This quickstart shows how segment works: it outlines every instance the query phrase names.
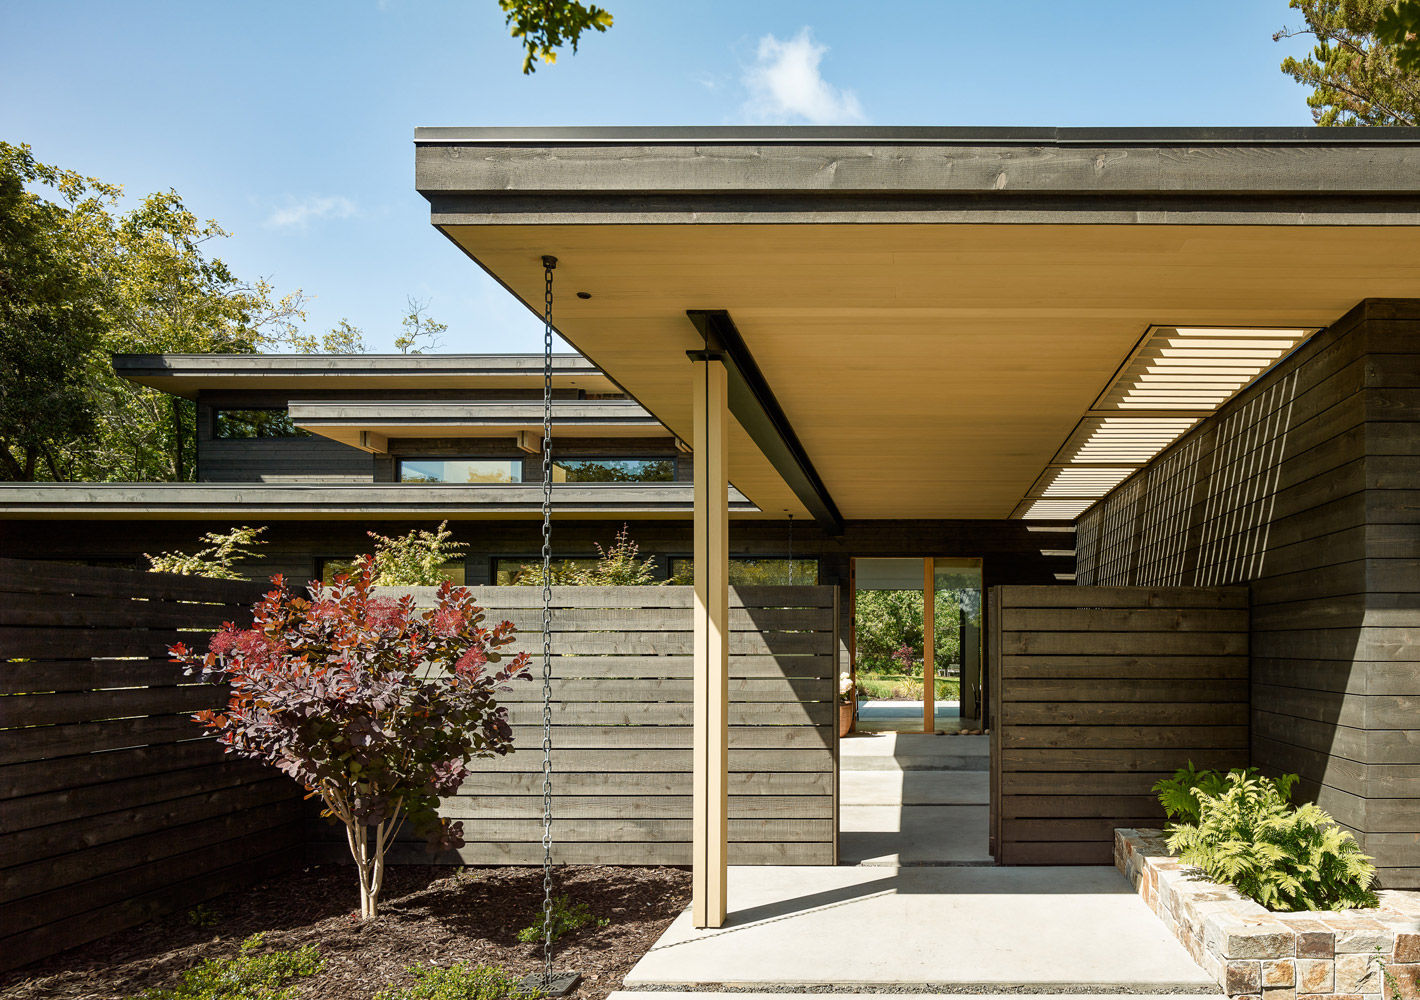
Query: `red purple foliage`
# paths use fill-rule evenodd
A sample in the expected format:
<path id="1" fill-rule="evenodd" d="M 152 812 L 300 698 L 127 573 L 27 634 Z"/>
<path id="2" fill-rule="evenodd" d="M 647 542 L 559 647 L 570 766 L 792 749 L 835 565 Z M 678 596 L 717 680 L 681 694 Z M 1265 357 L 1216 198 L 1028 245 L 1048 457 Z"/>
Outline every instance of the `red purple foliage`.
<path id="1" fill-rule="evenodd" d="M 192 675 L 229 684 L 232 692 L 226 710 L 198 712 L 195 719 L 214 731 L 229 752 L 266 763 L 293 777 L 325 802 L 325 815 L 344 823 L 361 879 L 363 914 L 374 917 L 387 848 L 405 820 L 437 850 L 462 845 L 462 824 L 445 822 L 437 813 L 438 797 L 454 793 L 465 780 L 470 759 L 506 754 L 514 748 L 505 712 L 494 695 L 512 680 L 529 678 L 527 653 L 518 654 L 494 671 L 516 634 L 510 621 L 485 628 L 483 613 L 466 589 L 441 585 L 434 609 L 416 612 L 412 599 L 371 596 L 372 557 L 366 556 L 350 577 L 340 576 L 329 588 L 313 580 L 308 598 L 291 595 L 280 575 L 272 578 L 274 589 L 255 605 L 251 629 L 226 625 L 212 637 L 205 655 L 178 643 L 169 652 Z"/>

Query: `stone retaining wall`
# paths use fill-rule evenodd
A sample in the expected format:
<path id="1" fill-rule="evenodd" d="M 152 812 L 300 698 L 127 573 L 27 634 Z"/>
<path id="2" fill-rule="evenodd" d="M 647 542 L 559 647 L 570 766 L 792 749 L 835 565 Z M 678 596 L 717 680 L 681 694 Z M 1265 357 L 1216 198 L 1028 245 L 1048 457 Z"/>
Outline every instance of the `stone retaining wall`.
<path id="1" fill-rule="evenodd" d="M 1251 1000 L 1420 1000 L 1420 892 L 1381 890 L 1379 908 L 1320 913 L 1273 913 L 1230 888 L 1203 879 L 1169 853 L 1160 830 L 1116 829 L 1114 859 L 1147 904 L 1228 996 Z"/>

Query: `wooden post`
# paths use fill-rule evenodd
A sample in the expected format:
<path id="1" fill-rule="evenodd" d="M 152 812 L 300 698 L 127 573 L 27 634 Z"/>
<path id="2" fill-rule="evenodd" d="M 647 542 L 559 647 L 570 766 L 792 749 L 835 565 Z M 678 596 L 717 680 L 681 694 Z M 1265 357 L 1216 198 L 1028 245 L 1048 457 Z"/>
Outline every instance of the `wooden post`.
<path id="1" fill-rule="evenodd" d="M 724 364 L 718 360 L 694 361 L 694 624 L 693 826 L 692 891 L 693 924 L 697 928 L 721 927 L 727 915 L 728 769 L 728 647 L 729 633 L 728 580 L 727 379 Z"/>
<path id="2" fill-rule="evenodd" d="M 924 732 L 935 732 L 935 594 L 934 561 L 933 557 L 924 557 L 923 592 L 924 656 L 923 667 L 924 719 L 923 726 Z"/>

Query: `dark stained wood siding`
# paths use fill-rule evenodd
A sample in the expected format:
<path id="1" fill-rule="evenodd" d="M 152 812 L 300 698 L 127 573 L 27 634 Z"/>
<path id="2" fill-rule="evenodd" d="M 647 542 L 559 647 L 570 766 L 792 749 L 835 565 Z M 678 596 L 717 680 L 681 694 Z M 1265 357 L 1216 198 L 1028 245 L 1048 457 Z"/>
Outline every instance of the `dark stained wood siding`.
<path id="1" fill-rule="evenodd" d="M 849 521 L 843 536 L 825 537 L 814 524 L 738 517 L 731 522 L 730 545 L 733 556 L 794 556 L 820 559 L 820 583 L 847 585 L 850 556 L 969 556 L 983 559 L 984 585 L 1056 583 L 1073 575 L 1075 535 L 1069 525 L 1028 525 L 1021 521 Z M 191 552 L 202 531 L 226 531 L 236 523 L 262 523 L 260 519 L 237 515 L 222 519 L 129 518 L 104 520 L 0 519 L 0 555 L 34 559 L 119 560 L 146 567 L 141 553 L 178 549 Z M 346 558 L 369 549 L 368 529 L 390 537 L 437 524 L 437 520 L 306 519 L 268 520 L 262 560 L 241 567 L 255 579 L 279 572 L 304 582 L 322 558 Z M 541 550 L 540 523 L 532 518 L 450 520 L 455 540 L 467 542 L 466 579 L 471 584 L 492 583 L 495 559 L 533 560 Z M 642 556 L 654 556 L 663 572 L 671 559 L 692 554 L 690 519 L 626 519 L 631 535 L 640 546 Z M 610 545 L 623 520 L 577 520 L 555 516 L 553 538 L 555 557 L 596 556 L 596 544 Z"/>
<path id="2" fill-rule="evenodd" d="M 372 482 L 375 466 L 372 454 L 319 436 L 267 439 L 219 439 L 215 437 L 215 410 L 221 408 L 284 408 L 292 393 L 267 391 L 244 393 L 202 393 L 197 404 L 196 446 L 197 480 L 205 482 Z"/>
<path id="3" fill-rule="evenodd" d="M 1246 588 L 1007 587 L 992 589 L 988 618 L 993 624 L 990 689 L 993 693 L 992 762 L 992 840 L 1001 864 L 1109 864 L 1115 827 L 1157 827 L 1165 820 L 1151 784 L 1191 761 L 1201 767 L 1245 766 L 1248 758 L 1248 613 Z"/>
<path id="4" fill-rule="evenodd" d="M 689 864 L 691 859 L 692 617 L 690 587 L 555 588 L 553 624 L 554 861 L 575 864 Z M 834 865 L 836 858 L 836 651 L 837 591 L 830 587 L 748 587 L 731 589 L 730 863 Z M 527 637 L 513 648 L 534 653 L 536 678 L 504 693 L 518 750 L 506 757 L 474 762 L 464 793 L 443 801 L 441 814 L 463 821 L 467 846 L 437 860 L 473 864 L 533 864 L 542 862 L 542 688 L 540 673 L 541 590 L 532 586 L 472 589 L 491 620 L 511 619 Z M 321 825 L 316 857 L 341 861 L 349 851 L 333 826 Z M 391 860 L 427 863 L 432 860 L 419 843 L 396 846 Z M 431 588 L 413 589 L 421 606 L 432 602 Z"/>
<path id="5" fill-rule="evenodd" d="M 0 834 L 0 966 L 14 967 L 209 898 L 293 857 L 303 839 L 301 791 L 284 776 L 256 765 L 231 761 L 190 718 L 191 712 L 225 704 L 225 688 L 188 680 L 167 658 L 168 644 L 202 639 L 225 620 L 241 620 L 262 589 L 253 584 L 0 558 L 0 795 L 5 819 Z"/>
<path id="6" fill-rule="evenodd" d="M 1367 301 L 1317 336 L 1085 514 L 1079 524 L 1079 582 L 1111 585 L 1250 584 L 1252 601 L 1252 762 L 1270 772 L 1295 772 L 1303 777 L 1301 792 L 1332 813 L 1376 858 L 1384 885 L 1420 887 L 1420 301 Z"/>

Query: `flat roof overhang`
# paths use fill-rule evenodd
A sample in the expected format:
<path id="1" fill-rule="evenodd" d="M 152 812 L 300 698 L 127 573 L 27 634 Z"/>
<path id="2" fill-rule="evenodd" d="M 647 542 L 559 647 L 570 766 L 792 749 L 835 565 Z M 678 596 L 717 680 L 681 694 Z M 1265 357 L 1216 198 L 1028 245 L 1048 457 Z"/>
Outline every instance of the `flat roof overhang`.
<path id="1" fill-rule="evenodd" d="M 1111 130 L 889 129 L 421 129 L 416 131 L 416 179 L 442 232 L 536 312 L 543 298 L 542 253 L 558 256 L 556 322 L 559 332 L 679 437 L 690 435 L 689 352 L 705 346 L 686 312 L 726 310 L 824 487 L 845 518 L 1006 518 L 1014 512 L 1134 348 L 1153 326 L 1323 328 L 1364 298 L 1420 298 L 1420 129 Z M 801 499 L 738 423 L 732 430 L 729 476 L 762 510 L 805 512 Z"/>
<path id="2" fill-rule="evenodd" d="M 513 437 L 524 432 L 542 436 L 543 403 L 536 400 L 519 401 L 379 400 L 321 401 L 291 400 L 287 412 L 298 427 L 354 447 L 365 448 L 369 433 L 387 438 L 472 438 Z M 612 399 L 608 400 L 555 400 L 553 404 L 554 440 L 573 438 L 667 438 L 670 433 L 633 400 Z"/>
<path id="3" fill-rule="evenodd" d="M 372 519 L 445 518 L 457 520 L 541 518 L 541 484 L 440 484 L 348 483 L 332 484 L 303 482 L 238 484 L 208 483 L 0 483 L 0 519 L 207 519 L 215 517 L 259 517 L 273 519 Z M 553 517 L 687 519 L 693 510 L 693 488 L 691 483 L 610 484 L 553 484 Z M 760 512 L 733 487 L 729 496 L 732 516 L 756 516 Z"/>
<path id="4" fill-rule="evenodd" d="M 124 379 L 184 398 L 195 398 L 200 391 L 258 390 L 441 389 L 542 388 L 543 362 L 541 354 L 475 355 L 445 354 L 318 354 L 120 354 L 113 357 L 114 371 Z M 619 388 L 583 356 L 572 354 L 554 354 L 554 385 L 559 388 L 575 388 L 593 392 L 619 392 Z"/>

